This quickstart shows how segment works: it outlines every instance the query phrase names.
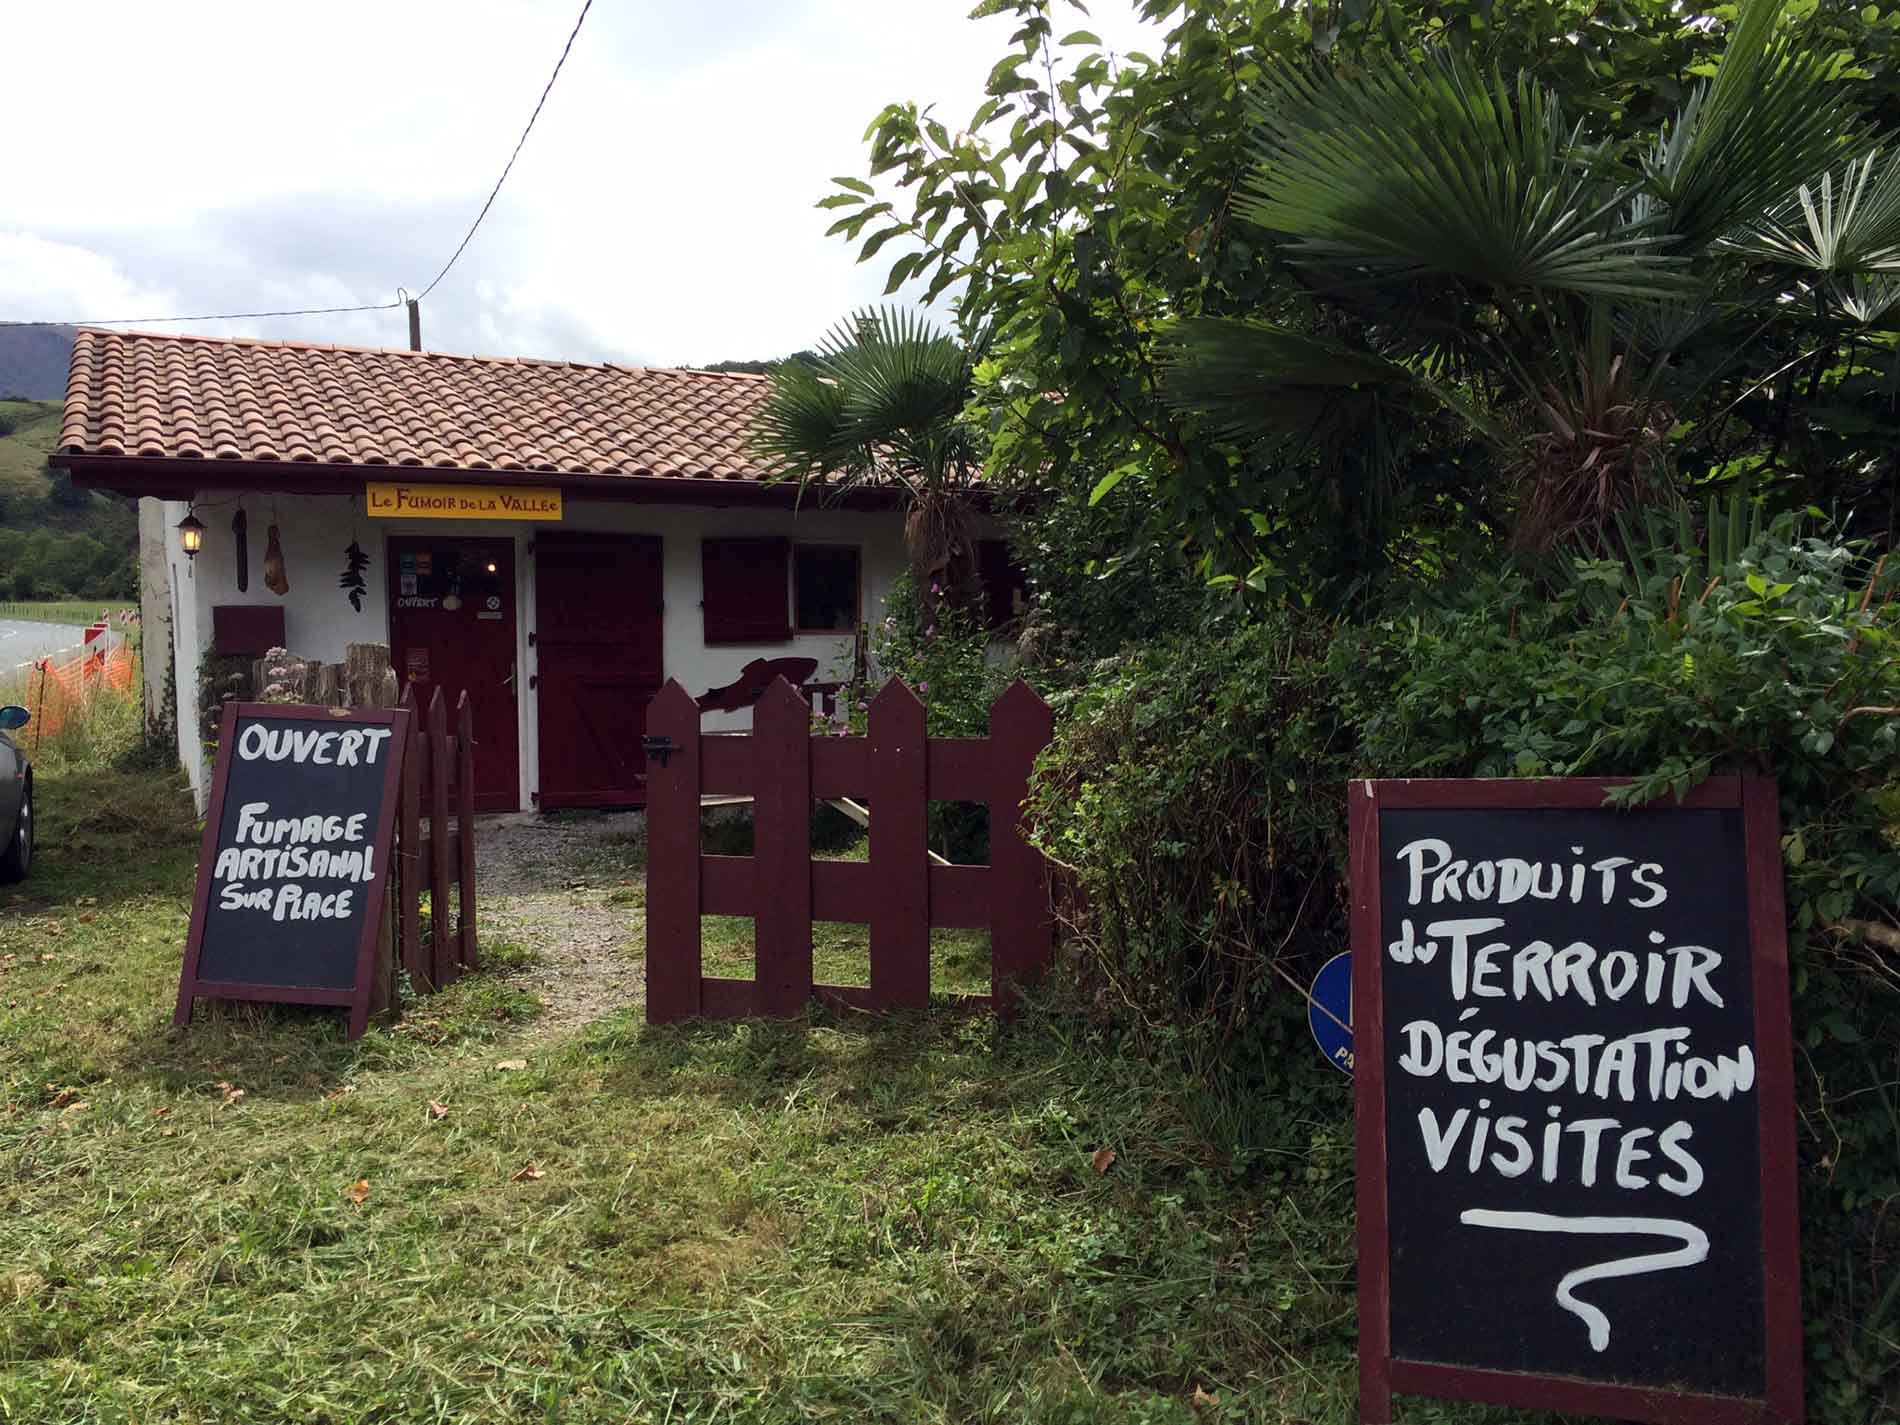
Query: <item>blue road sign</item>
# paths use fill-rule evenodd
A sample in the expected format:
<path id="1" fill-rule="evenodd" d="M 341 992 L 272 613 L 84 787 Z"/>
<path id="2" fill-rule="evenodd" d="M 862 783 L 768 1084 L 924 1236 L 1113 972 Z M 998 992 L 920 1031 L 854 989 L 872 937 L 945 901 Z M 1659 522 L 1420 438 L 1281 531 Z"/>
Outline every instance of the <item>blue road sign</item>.
<path id="1" fill-rule="evenodd" d="M 1318 1047 L 1329 1063 L 1349 1076 L 1353 1074 L 1352 987 L 1351 952 L 1342 952 L 1325 963 L 1315 977 L 1309 996 L 1309 1025 Z"/>

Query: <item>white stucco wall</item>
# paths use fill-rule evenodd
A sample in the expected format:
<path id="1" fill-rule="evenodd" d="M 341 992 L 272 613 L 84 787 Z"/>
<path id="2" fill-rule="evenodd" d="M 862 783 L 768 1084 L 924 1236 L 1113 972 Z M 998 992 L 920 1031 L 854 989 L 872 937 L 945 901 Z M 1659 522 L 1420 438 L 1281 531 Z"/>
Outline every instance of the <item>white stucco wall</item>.
<path id="1" fill-rule="evenodd" d="M 805 635 L 775 644 L 706 646 L 702 634 L 700 542 L 703 537 L 779 535 L 798 541 L 849 544 L 859 547 L 863 617 L 867 623 L 883 617 L 884 601 L 905 565 L 901 515 L 821 509 L 789 510 L 566 502 L 560 523 L 372 519 L 361 514 L 362 500 L 341 496 L 255 496 L 206 489 L 196 495 L 196 511 L 207 528 L 202 552 L 189 572 L 173 537 L 167 541 L 177 608 L 180 756 L 202 798 L 203 758 L 196 735 L 197 660 L 210 647 L 214 604 L 282 605 L 287 646 L 300 656 L 340 662 L 347 643 L 389 641 L 386 538 L 414 534 L 514 539 L 516 556 L 521 805 L 530 809 L 539 784 L 536 697 L 528 682 L 539 671 L 527 636 L 536 629 L 530 543 L 539 532 L 620 532 L 659 535 L 663 541 L 664 578 L 663 651 L 665 673 L 696 695 L 734 680 L 747 662 L 760 657 L 811 657 L 819 660 L 818 679 L 849 675 L 853 642 L 850 633 Z M 354 612 L 337 582 L 352 537 L 370 557 L 364 608 Z M 263 586 L 262 570 L 269 525 L 278 524 L 290 590 L 282 600 Z M 247 512 L 250 574 L 248 592 L 238 593 L 231 519 L 240 503 Z M 748 713 L 706 715 L 707 731 L 748 727 Z M 185 515 L 186 505 L 170 502 L 163 513 L 167 533 Z"/>
<path id="2" fill-rule="evenodd" d="M 167 501 L 162 503 L 159 523 L 166 539 L 164 557 L 170 583 L 172 628 L 175 650 L 175 714 L 180 762 L 186 772 L 200 811 L 204 810 L 207 791 L 204 750 L 199 735 L 198 688 L 198 661 L 210 638 L 209 613 L 200 618 L 197 580 L 188 560 L 178 548 L 175 527 L 190 508 L 185 502 Z"/>
<path id="3" fill-rule="evenodd" d="M 137 503 L 140 541 L 140 620 L 143 655 L 144 711 L 154 723 L 164 695 L 166 667 L 172 619 L 171 581 L 167 561 L 163 502 L 147 496 Z"/>

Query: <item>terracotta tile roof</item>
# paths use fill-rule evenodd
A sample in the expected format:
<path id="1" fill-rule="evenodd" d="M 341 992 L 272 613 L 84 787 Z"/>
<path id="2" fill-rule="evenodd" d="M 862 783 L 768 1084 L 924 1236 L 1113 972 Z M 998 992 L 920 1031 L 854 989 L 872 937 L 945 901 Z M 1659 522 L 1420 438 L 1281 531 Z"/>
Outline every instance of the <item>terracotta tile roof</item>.
<path id="1" fill-rule="evenodd" d="M 756 376 L 318 345 L 81 329 L 75 345 L 57 454 L 213 461 L 274 461 L 342 465 L 756 481 L 761 473 L 745 449 L 749 425 L 768 393 L 768 381 Z"/>

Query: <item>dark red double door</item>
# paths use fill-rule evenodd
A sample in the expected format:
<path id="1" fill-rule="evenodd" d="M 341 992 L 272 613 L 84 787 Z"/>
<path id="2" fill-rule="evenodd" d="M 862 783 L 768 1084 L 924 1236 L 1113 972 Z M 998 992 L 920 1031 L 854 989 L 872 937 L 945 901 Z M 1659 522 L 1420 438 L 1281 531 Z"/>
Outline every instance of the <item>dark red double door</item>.
<path id="1" fill-rule="evenodd" d="M 663 684 L 663 592 L 662 541 L 658 536 L 565 534 L 540 535 L 535 548 L 535 639 L 538 657 L 540 805 L 543 810 L 643 805 L 647 799 L 644 746 L 647 706 Z"/>

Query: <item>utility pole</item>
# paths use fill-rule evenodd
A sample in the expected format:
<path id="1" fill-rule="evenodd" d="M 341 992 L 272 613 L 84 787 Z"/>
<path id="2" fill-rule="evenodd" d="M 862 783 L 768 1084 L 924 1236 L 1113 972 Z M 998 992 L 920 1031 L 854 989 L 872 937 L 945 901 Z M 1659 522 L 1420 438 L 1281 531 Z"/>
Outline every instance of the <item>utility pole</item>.
<path id="1" fill-rule="evenodd" d="M 408 299 L 406 303 L 408 312 L 409 340 L 409 349 L 413 351 L 422 351 L 419 299 Z"/>

